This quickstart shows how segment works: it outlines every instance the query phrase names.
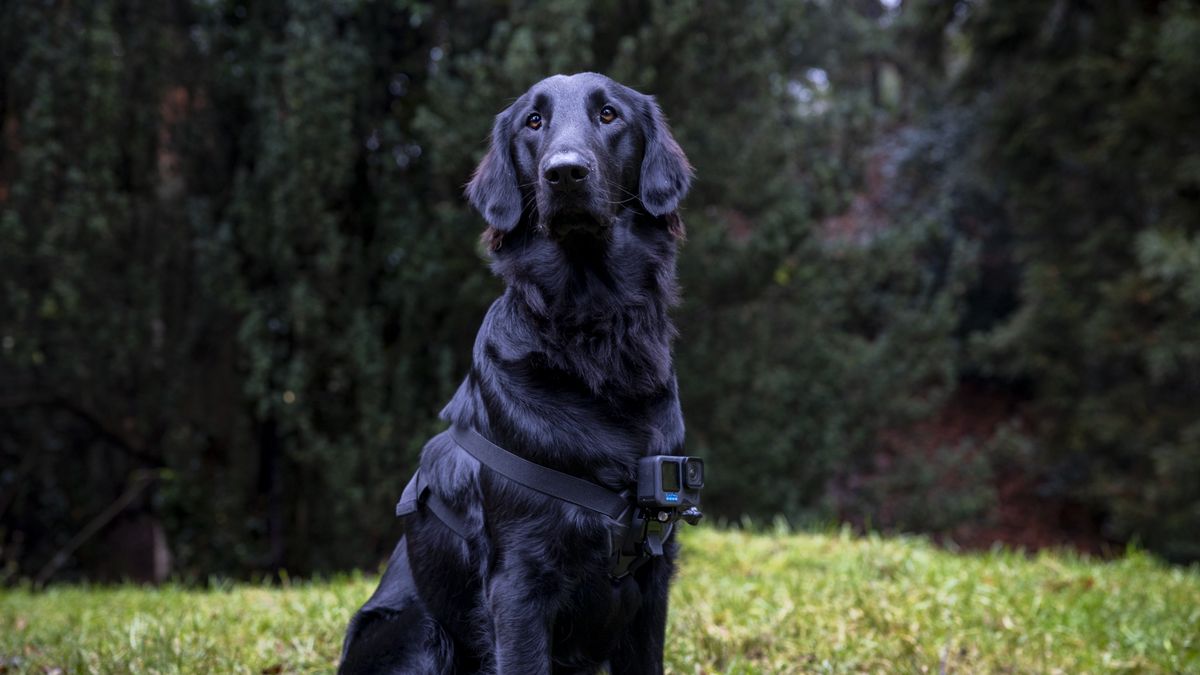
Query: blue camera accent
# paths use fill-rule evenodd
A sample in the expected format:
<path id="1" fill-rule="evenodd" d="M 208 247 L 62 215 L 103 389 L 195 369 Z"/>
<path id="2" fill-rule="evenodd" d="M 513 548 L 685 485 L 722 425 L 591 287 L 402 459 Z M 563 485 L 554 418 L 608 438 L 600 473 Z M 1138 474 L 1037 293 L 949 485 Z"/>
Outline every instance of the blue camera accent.
<path id="1" fill-rule="evenodd" d="M 679 497 L 678 493 L 670 492 L 672 493 L 665 493 L 665 500 L 668 502 L 679 502 Z"/>

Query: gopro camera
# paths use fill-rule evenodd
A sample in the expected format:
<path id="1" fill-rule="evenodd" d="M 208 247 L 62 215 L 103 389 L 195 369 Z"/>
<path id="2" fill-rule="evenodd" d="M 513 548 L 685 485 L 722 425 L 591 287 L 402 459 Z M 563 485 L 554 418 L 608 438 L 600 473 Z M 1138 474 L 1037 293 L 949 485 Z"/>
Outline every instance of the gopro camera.
<path id="1" fill-rule="evenodd" d="M 704 484 L 704 464 L 700 458 L 660 455 L 639 459 L 637 497 L 638 505 L 644 508 L 665 509 L 686 509 L 700 505 L 700 491 Z"/>

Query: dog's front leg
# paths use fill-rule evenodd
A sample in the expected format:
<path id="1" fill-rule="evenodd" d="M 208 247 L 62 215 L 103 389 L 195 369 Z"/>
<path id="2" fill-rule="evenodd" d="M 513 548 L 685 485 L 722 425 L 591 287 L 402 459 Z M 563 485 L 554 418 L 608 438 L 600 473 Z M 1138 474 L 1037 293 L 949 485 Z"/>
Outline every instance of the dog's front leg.
<path id="1" fill-rule="evenodd" d="M 559 589 L 546 587 L 545 580 L 555 578 L 549 574 L 538 574 L 536 561 L 512 561 L 492 577 L 489 587 L 489 606 L 494 625 L 495 671 L 498 675 L 547 675 L 551 674 L 552 654 L 551 634 L 554 615 L 553 599 Z"/>
<path id="2" fill-rule="evenodd" d="M 673 561 L 667 557 L 655 557 L 634 574 L 642 590 L 642 602 L 634 619 L 627 629 L 610 659 L 611 675 L 651 675 L 664 673 L 663 665 L 669 586 L 674 566 Z M 673 549 L 668 554 L 673 558 L 677 546 L 672 541 L 668 546 Z"/>

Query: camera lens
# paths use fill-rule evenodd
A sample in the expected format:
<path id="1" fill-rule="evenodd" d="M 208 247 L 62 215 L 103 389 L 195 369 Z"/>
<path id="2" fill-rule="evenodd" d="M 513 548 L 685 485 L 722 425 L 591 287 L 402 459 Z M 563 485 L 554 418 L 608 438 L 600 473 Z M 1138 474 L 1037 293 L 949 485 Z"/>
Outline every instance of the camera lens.
<path id="1" fill-rule="evenodd" d="M 698 488 L 703 487 L 704 480 L 703 463 L 700 459 L 690 458 L 685 462 L 685 479 L 686 483 L 689 488 Z"/>

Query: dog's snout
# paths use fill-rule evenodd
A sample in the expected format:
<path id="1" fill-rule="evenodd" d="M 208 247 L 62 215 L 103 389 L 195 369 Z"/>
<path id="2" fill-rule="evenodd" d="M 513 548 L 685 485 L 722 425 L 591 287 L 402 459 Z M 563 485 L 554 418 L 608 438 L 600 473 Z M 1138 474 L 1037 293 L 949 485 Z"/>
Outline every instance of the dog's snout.
<path id="1" fill-rule="evenodd" d="M 551 156 L 546 163 L 543 172 L 543 178 L 553 189 L 572 189 L 587 180 L 590 171 L 584 158 L 578 152 L 560 152 Z"/>

